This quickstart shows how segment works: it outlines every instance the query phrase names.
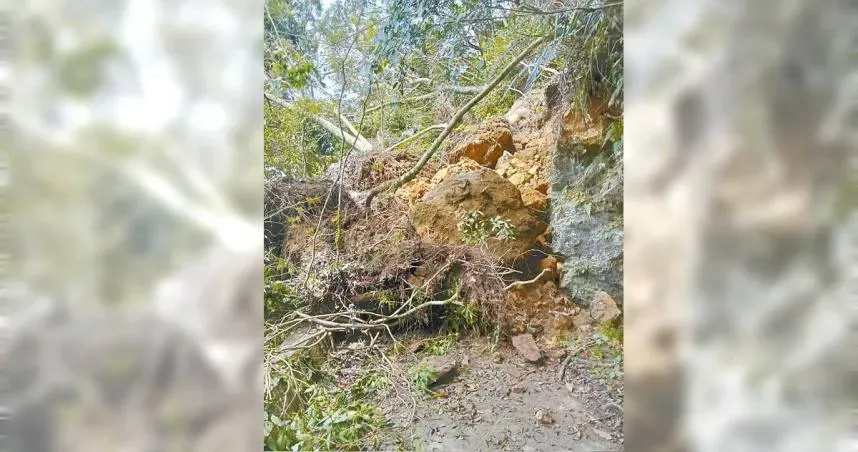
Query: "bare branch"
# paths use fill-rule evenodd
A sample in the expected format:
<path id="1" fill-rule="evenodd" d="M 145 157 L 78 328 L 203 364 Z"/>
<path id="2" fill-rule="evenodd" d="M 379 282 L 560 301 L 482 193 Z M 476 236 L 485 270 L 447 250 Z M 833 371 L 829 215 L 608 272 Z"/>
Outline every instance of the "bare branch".
<path id="1" fill-rule="evenodd" d="M 374 147 L 364 138 L 359 136 L 357 137 L 347 133 L 328 120 L 317 115 L 312 115 L 311 118 L 331 133 L 341 137 L 346 143 L 351 144 L 361 152 L 369 152 L 374 150 Z"/>
<path id="2" fill-rule="evenodd" d="M 339 116 L 341 120 L 346 126 L 354 135 L 357 139 L 363 142 L 365 146 L 369 148 L 373 148 L 372 144 L 368 140 L 362 136 L 358 130 L 344 115 L 340 114 Z"/>
<path id="3" fill-rule="evenodd" d="M 390 322 L 404 318 L 430 306 L 442 306 L 451 304 L 460 305 L 462 304 L 451 299 L 444 300 L 436 300 L 423 303 L 407 311 L 397 315 L 387 316 L 367 322 L 358 319 L 354 319 L 349 323 L 336 322 L 322 319 L 316 316 L 311 316 L 295 310 L 295 315 L 307 321 L 330 331 L 357 330 L 366 330 L 387 328 Z"/>
<path id="4" fill-rule="evenodd" d="M 384 152 L 392 151 L 394 149 L 411 141 L 428 132 L 432 130 L 443 129 L 449 124 L 445 123 L 442 123 L 440 124 L 432 125 L 417 132 L 413 135 L 402 140 L 397 143 L 392 145 L 384 150 Z"/>
<path id="5" fill-rule="evenodd" d="M 357 137 L 344 131 L 328 120 L 317 115 L 306 115 L 311 119 L 333 134 L 339 137 L 347 143 L 352 144 L 361 152 L 369 152 L 374 150 L 374 146 L 365 138 L 359 135 Z M 282 100 L 265 91 L 264 96 L 275 105 L 285 108 L 289 108 L 289 105 Z M 352 124 L 342 118 L 347 127 Z M 352 125 L 351 128 L 355 130 Z"/>
<path id="6" fill-rule="evenodd" d="M 537 276 L 530 280 L 524 281 L 516 281 L 504 287 L 504 290 L 507 291 L 514 288 L 537 282 L 545 273 L 549 271 L 549 269 L 543 269 Z"/>
<path id="7" fill-rule="evenodd" d="M 366 113 L 369 113 L 390 106 L 404 103 L 430 99 L 443 92 L 451 92 L 457 94 L 477 94 L 483 90 L 486 86 L 470 86 L 448 85 L 443 85 L 435 88 L 433 92 L 415 96 L 400 99 L 378 105 L 367 109 Z M 432 83 L 432 79 L 420 78 L 422 79 L 416 79 L 421 83 Z"/>
<path id="8" fill-rule="evenodd" d="M 412 102 L 429 99 L 435 96 L 438 93 L 432 92 L 434 93 L 429 93 L 412 97 L 404 98 L 386 103 L 381 104 L 367 109 L 367 114 L 372 112 L 386 107 L 403 103 Z"/>

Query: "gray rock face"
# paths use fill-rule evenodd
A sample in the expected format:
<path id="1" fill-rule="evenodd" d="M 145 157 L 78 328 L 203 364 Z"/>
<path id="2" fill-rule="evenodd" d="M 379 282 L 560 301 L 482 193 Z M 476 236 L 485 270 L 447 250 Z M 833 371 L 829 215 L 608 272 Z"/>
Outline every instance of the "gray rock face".
<path id="1" fill-rule="evenodd" d="M 553 235 L 553 251 L 565 257 L 560 286 L 578 303 L 586 306 L 597 292 L 602 290 L 618 298 L 622 298 L 622 280 L 621 263 L 623 244 L 622 230 L 613 230 L 608 226 L 611 221 L 610 216 L 605 214 L 588 214 L 587 210 L 569 201 L 559 202 L 555 199 L 555 205 L 551 220 Z"/>
<path id="2" fill-rule="evenodd" d="M 623 238 L 622 222 L 618 221 L 621 213 L 621 205 L 605 211 L 595 211 L 590 203 L 593 197 L 585 191 L 584 196 L 571 196 L 570 192 L 576 190 L 583 178 L 587 179 L 585 186 L 586 190 L 594 189 L 603 198 L 596 201 L 602 202 L 611 197 L 622 199 L 622 188 L 614 189 L 616 185 L 622 186 L 622 180 L 612 179 L 611 168 L 600 161 L 581 163 L 574 155 L 570 147 L 558 146 L 553 157 L 552 186 L 552 210 L 550 220 L 553 251 L 565 258 L 560 280 L 560 287 L 579 305 L 588 306 L 596 293 L 603 290 L 621 303 L 623 292 L 623 276 L 622 272 Z M 590 181 L 597 181 L 594 187 Z"/>

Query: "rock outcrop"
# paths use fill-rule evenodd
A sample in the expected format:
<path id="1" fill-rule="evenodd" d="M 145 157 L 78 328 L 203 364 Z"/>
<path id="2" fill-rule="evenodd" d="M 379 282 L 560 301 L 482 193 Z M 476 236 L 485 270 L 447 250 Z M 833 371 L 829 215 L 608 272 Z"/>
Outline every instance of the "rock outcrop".
<path id="1" fill-rule="evenodd" d="M 562 108 L 557 84 L 543 90 L 535 90 L 518 100 L 505 116 L 513 137 L 516 153 L 503 153 L 494 169 L 518 188 L 526 206 L 536 211 L 549 211 L 550 249 L 564 260 L 559 285 L 578 305 L 587 306 L 600 290 L 622 302 L 622 259 L 623 253 L 622 198 L 622 152 L 604 141 L 611 121 L 607 116 L 608 108 L 605 102 L 592 99 L 585 113 L 576 108 Z"/>
<path id="2" fill-rule="evenodd" d="M 560 286 L 580 305 L 588 305 L 598 291 L 605 291 L 618 300 L 622 300 L 622 267 L 623 245 L 621 155 L 602 147 L 605 128 L 603 105 L 593 103 L 588 119 L 578 114 L 566 114 L 552 159 L 551 184 L 551 209 L 552 250 L 565 258 Z"/>

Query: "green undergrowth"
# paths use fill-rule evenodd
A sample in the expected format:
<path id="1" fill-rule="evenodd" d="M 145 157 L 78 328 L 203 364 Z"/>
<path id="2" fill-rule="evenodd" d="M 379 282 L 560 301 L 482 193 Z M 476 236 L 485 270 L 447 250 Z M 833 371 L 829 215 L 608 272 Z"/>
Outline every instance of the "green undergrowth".
<path id="1" fill-rule="evenodd" d="M 372 450 L 377 448 L 384 435 L 389 434 L 388 423 L 375 402 L 380 391 L 392 384 L 395 378 L 402 378 L 415 394 L 434 395 L 429 388 L 434 377 L 428 369 L 413 367 L 404 376 L 396 377 L 384 370 L 385 366 L 379 361 L 371 360 L 361 363 L 362 370 L 356 381 L 346 387 L 339 387 L 332 377 L 341 364 L 330 351 L 330 342 L 326 341 L 315 347 L 298 351 L 288 357 L 281 354 L 285 334 L 279 333 L 277 319 L 290 309 L 294 309 L 299 303 L 292 288 L 280 279 L 291 271 L 287 263 L 280 259 L 269 258 L 265 270 L 265 296 L 267 325 L 266 340 L 266 361 L 267 365 L 265 411 L 265 450 Z M 437 335 L 426 341 L 419 353 L 424 356 L 442 356 L 448 354 L 464 336 L 494 331 L 489 315 L 474 302 L 446 306 L 435 314 L 440 321 L 431 326 Z M 403 302 L 390 291 L 378 291 L 378 304 L 391 309 Z M 394 357 L 404 352 L 405 348 L 400 346 L 387 353 L 389 357 Z M 459 297 L 459 285 L 454 283 L 449 291 L 454 298 Z M 405 450 L 413 450 L 414 441 L 405 441 L 399 446 Z"/>
<path id="2" fill-rule="evenodd" d="M 329 374 L 321 372 L 317 364 L 303 359 L 296 359 L 293 363 L 296 372 L 272 375 L 279 380 L 275 383 L 288 391 L 282 390 L 266 400 L 264 426 L 266 451 L 299 450 L 362 450 L 371 449 L 378 444 L 378 432 L 387 425 L 383 415 L 371 401 L 370 397 L 391 383 L 376 369 L 365 370 L 349 388 L 342 388 L 335 385 Z M 292 394 L 291 404 L 288 394 Z"/>
<path id="3" fill-rule="evenodd" d="M 592 338 L 592 343 L 585 348 L 582 354 L 587 359 L 610 365 L 603 365 L 591 364 L 587 365 L 587 370 L 594 376 L 601 380 L 610 387 L 615 387 L 624 379 L 623 368 L 623 325 L 616 326 L 609 323 L 605 323 L 598 326 L 596 331 Z"/>

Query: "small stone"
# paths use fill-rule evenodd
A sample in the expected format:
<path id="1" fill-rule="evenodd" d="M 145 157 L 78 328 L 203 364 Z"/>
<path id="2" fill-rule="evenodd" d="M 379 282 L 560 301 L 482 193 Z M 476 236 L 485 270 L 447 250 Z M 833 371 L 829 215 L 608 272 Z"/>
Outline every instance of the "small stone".
<path id="1" fill-rule="evenodd" d="M 498 172 L 503 173 L 508 172 L 511 167 L 510 163 L 513 156 L 510 152 L 504 151 L 500 158 L 499 158 L 495 168 Z"/>
<path id="2" fill-rule="evenodd" d="M 423 366 L 432 373 L 432 378 L 428 385 L 443 384 L 449 382 L 456 375 L 458 368 L 458 362 L 453 358 L 446 356 L 433 356 L 423 361 Z"/>
<path id="3" fill-rule="evenodd" d="M 534 340 L 532 335 L 528 334 L 520 334 L 512 338 L 512 343 L 520 355 L 527 361 L 533 363 L 539 362 L 542 358 L 541 353 Z"/>
<path id="4" fill-rule="evenodd" d="M 535 176 L 537 173 L 539 169 L 538 167 L 534 166 L 528 172 L 531 176 Z"/>
<path id="5" fill-rule="evenodd" d="M 498 352 L 495 352 L 492 356 L 491 358 L 492 362 L 496 364 L 500 364 L 503 363 L 504 359 L 502 355 Z"/>
<path id="6" fill-rule="evenodd" d="M 558 271 L 558 263 L 557 259 L 553 256 L 548 256 L 541 259 L 538 264 L 538 270 L 541 272 L 546 270 L 545 280 L 551 281 L 555 279 L 557 275 Z"/>
<path id="7" fill-rule="evenodd" d="M 526 390 L 524 386 L 520 384 L 517 384 L 510 387 L 510 392 L 512 393 L 521 394 L 525 392 L 526 392 Z"/>
<path id="8" fill-rule="evenodd" d="M 555 422 L 551 411 L 546 409 L 544 410 L 537 410 L 536 417 L 542 425 L 551 425 Z"/>
<path id="9" fill-rule="evenodd" d="M 612 440 L 613 438 L 611 434 L 602 430 L 596 428 L 592 428 L 593 432 L 597 435 L 606 440 Z"/>
<path id="10" fill-rule="evenodd" d="M 528 188 L 522 188 L 521 193 L 522 201 L 526 207 L 533 209 L 537 211 L 542 211 L 546 210 L 550 203 L 550 201 L 548 197 L 542 193 L 536 190 Z"/>
<path id="11" fill-rule="evenodd" d="M 525 173 L 517 172 L 516 173 L 511 176 L 510 176 L 508 180 L 514 185 L 518 187 L 522 185 L 527 181 L 528 177 L 529 176 Z"/>
<path id="12" fill-rule="evenodd" d="M 570 315 L 561 313 L 556 313 L 553 320 L 552 327 L 555 332 L 562 332 L 569 331 L 573 328 L 572 318 Z"/>
<path id="13" fill-rule="evenodd" d="M 570 392 L 574 392 L 574 390 L 575 388 L 573 383 L 571 382 L 566 382 L 565 385 L 566 389 Z"/>
<path id="14" fill-rule="evenodd" d="M 599 323 L 611 323 L 617 320 L 620 316 L 622 314 L 613 298 L 605 292 L 601 291 L 596 293 L 590 306 L 590 315 L 592 319 Z"/>
<path id="15" fill-rule="evenodd" d="M 450 170 L 447 168 L 442 168 L 442 169 L 438 171 L 435 175 L 433 179 L 434 179 L 438 181 L 442 181 L 446 179 L 449 174 Z"/>

